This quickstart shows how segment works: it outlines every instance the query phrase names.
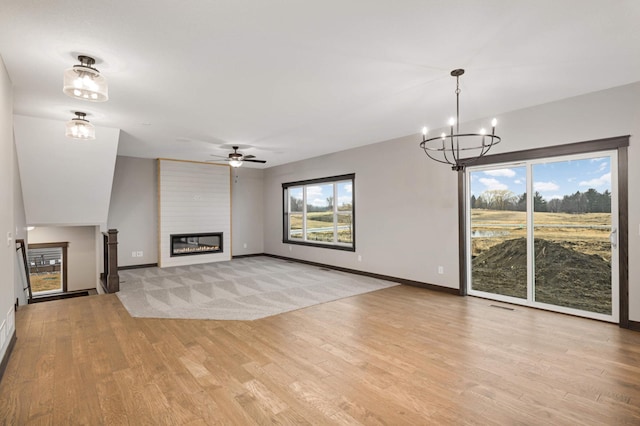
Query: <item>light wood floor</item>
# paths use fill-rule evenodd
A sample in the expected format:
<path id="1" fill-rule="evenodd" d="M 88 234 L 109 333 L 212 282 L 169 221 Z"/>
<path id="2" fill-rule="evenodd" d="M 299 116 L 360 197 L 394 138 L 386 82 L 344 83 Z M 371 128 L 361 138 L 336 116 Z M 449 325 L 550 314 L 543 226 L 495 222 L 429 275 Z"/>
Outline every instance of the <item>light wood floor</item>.
<path id="1" fill-rule="evenodd" d="M 0 386 L 0 423 L 13 425 L 36 424 L 132 424 L 367 424 L 450 424 L 515 425 L 640 424 L 640 333 L 620 329 L 615 325 L 519 307 L 512 311 L 491 307 L 494 302 L 470 297 L 465 298 L 404 286 L 400 286 L 251 322 L 153 319 L 132 319 L 114 295 L 82 297 L 21 307 L 17 314 L 18 341 Z"/>

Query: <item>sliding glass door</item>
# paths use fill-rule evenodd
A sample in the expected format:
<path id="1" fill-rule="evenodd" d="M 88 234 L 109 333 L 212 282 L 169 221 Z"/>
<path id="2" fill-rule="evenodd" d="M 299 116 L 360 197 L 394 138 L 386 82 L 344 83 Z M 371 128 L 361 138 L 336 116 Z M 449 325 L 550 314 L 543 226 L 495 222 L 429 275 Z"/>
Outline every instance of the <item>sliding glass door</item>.
<path id="1" fill-rule="evenodd" d="M 515 165 L 510 167 L 489 169 L 471 173 L 470 214 L 470 247 L 472 262 L 471 290 L 481 292 L 527 300 L 527 259 L 526 238 L 527 234 L 526 203 L 526 167 Z"/>
<path id="2" fill-rule="evenodd" d="M 619 318 L 618 306 L 617 197 L 617 152 L 559 157 L 467 169 L 468 207 L 467 217 L 468 285 L 469 294 L 509 302 L 532 306 L 614 322 Z"/>

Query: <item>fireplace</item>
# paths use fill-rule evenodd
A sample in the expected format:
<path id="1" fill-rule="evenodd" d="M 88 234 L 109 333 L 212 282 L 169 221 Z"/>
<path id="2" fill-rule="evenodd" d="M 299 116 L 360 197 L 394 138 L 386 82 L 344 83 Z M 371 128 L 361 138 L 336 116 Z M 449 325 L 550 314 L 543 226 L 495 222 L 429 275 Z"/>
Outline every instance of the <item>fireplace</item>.
<path id="1" fill-rule="evenodd" d="M 207 233 L 185 234 L 174 234 L 170 235 L 170 240 L 171 248 L 170 255 L 171 257 L 193 255 L 219 253 L 223 252 L 223 233 L 219 232 L 220 233 Z"/>

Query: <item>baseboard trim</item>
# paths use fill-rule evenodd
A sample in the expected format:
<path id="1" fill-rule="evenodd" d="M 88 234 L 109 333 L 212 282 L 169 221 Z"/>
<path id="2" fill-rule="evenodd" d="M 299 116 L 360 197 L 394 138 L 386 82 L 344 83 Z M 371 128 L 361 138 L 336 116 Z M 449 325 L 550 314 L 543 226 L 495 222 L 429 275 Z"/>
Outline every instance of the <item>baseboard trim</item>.
<path id="1" fill-rule="evenodd" d="M 265 256 L 265 254 L 263 253 L 254 253 L 256 254 L 252 254 L 236 255 L 232 256 L 232 259 L 248 258 L 252 257 Z"/>
<path id="2" fill-rule="evenodd" d="M 147 264 L 134 265 L 124 266 L 120 266 L 118 267 L 118 271 L 122 270 L 139 269 L 153 267 L 157 267 L 158 265 L 158 263 L 151 263 Z"/>
<path id="3" fill-rule="evenodd" d="M 1 381 L 7 366 L 11 354 L 13 350 L 17 340 L 16 330 L 14 328 L 13 334 L 10 340 L 6 351 L 1 362 L 0 363 L 0 381 Z"/>
<path id="4" fill-rule="evenodd" d="M 400 284 L 407 285 L 450 294 L 455 295 L 459 295 L 459 288 L 450 288 L 428 283 L 390 276 L 352 269 L 325 264 L 282 256 L 264 253 L 264 256 L 311 265 L 359 275 L 366 276 L 373 278 L 400 283 Z"/>
<path id="5" fill-rule="evenodd" d="M 640 333 L 640 322 L 636 321 L 633 321 L 629 320 L 628 323 L 628 327 L 625 328 L 627 328 L 634 331 L 639 331 Z"/>
<path id="6" fill-rule="evenodd" d="M 56 300 L 60 300 L 65 299 L 79 297 L 89 296 L 92 289 L 86 290 L 80 290 L 62 293 L 51 294 L 40 296 L 36 296 L 31 299 L 31 304 Z"/>

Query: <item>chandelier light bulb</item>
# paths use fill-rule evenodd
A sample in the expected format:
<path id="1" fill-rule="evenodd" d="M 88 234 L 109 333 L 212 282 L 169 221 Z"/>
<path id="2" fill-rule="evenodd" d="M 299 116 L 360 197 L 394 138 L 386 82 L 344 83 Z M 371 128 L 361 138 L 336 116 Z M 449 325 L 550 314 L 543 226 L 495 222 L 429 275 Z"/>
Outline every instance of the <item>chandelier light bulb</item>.
<path id="1" fill-rule="evenodd" d="M 482 135 L 486 135 L 486 130 L 485 128 L 481 128 L 480 130 L 480 134 Z"/>
<path id="2" fill-rule="evenodd" d="M 446 138 L 446 135 L 443 131 L 441 134 L 442 141 L 443 140 L 447 139 Z"/>
<path id="3" fill-rule="evenodd" d="M 423 136 L 426 136 L 428 132 L 428 131 L 427 127 L 423 127 L 422 132 Z"/>
<path id="4" fill-rule="evenodd" d="M 493 118 L 491 122 L 492 127 L 494 127 L 495 128 L 497 124 L 497 119 L 495 118 Z"/>
<path id="5" fill-rule="evenodd" d="M 451 126 L 454 126 L 456 122 L 455 118 L 451 117 L 449 120 L 448 124 Z"/>

